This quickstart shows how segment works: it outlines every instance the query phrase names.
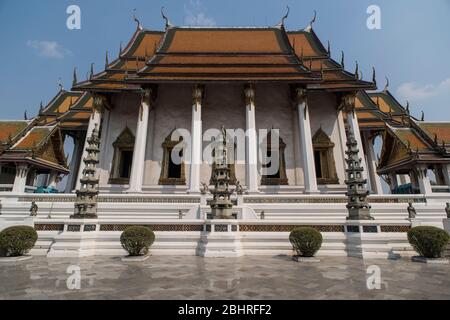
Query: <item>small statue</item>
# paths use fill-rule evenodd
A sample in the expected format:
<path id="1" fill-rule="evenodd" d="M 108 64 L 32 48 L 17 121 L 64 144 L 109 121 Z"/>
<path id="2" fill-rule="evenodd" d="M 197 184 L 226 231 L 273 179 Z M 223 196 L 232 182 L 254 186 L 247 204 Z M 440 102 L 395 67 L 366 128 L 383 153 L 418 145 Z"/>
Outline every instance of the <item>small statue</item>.
<path id="1" fill-rule="evenodd" d="M 416 216 L 416 210 L 413 206 L 411 202 L 410 202 L 407 208 L 408 214 L 409 219 L 414 219 Z"/>
<path id="2" fill-rule="evenodd" d="M 201 190 L 201 194 L 205 195 L 206 194 L 209 192 L 209 187 L 206 183 L 202 182 L 201 184 L 202 186 Z"/>
<path id="3" fill-rule="evenodd" d="M 237 194 L 238 195 L 242 195 L 243 193 L 243 188 L 239 181 L 236 181 L 236 186 L 235 190 Z"/>
<path id="4" fill-rule="evenodd" d="M 450 203 L 446 203 L 446 209 L 445 207 L 446 214 L 448 219 L 450 219 Z"/>
<path id="5" fill-rule="evenodd" d="M 29 212 L 30 212 L 30 216 L 37 216 L 38 207 L 35 202 L 36 201 L 32 201 L 31 206 Z"/>
<path id="6" fill-rule="evenodd" d="M 261 211 L 260 215 L 260 219 L 263 220 L 265 219 L 265 211 L 263 211 L 265 210 Z"/>
<path id="7" fill-rule="evenodd" d="M 182 210 L 179 210 L 178 215 L 179 219 L 183 219 L 183 214 Z"/>

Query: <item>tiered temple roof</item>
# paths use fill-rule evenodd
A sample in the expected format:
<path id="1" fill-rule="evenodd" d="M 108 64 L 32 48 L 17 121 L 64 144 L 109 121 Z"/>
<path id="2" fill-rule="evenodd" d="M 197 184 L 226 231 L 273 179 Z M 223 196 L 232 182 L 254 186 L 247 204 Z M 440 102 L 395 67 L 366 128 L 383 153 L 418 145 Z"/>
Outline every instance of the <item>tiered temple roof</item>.
<path id="1" fill-rule="evenodd" d="M 0 163 L 24 163 L 31 164 L 35 167 L 42 170 L 55 170 L 62 173 L 69 173 L 62 144 L 63 142 L 58 124 L 53 126 L 35 126 L 27 131 L 24 135 L 8 148 L 2 151 L 0 155 Z"/>
<path id="2" fill-rule="evenodd" d="M 93 106 L 93 94 L 133 91 L 140 91 L 141 87 L 152 83 L 173 82 L 192 82 L 196 83 L 237 81 L 246 83 L 271 81 L 305 85 L 308 90 L 343 91 L 357 91 L 356 108 L 360 129 L 369 131 L 374 134 L 384 133 L 384 145 L 378 169 L 382 172 L 405 167 L 405 163 L 417 161 L 450 161 L 450 123 L 419 121 L 409 114 L 409 106 L 403 107 L 388 90 L 388 84 L 382 92 L 365 91 L 376 89 L 375 72 L 370 82 L 362 80 L 357 67 L 353 73 L 345 70 L 343 56 L 340 64 L 331 58 L 330 45 L 326 48 L 319 39 L 311 25 L 304 30 L 286 31 L 282 23 L 274 27 L 254 28 L 207 28 L 177 27 L 167 24 L 165 31 L 144 30 L 139 24 L 130 41 L 115 60 L 109 62 L 107 52 L 104 70 L 95 75 L 92 64 L 88 80 L 78 82 L 75 70 L 72 91 L 60 90 L 47 106 L 41 106 L 38 116 L 31 120 L 13 121 L 0 121 L 0 159 L 17 159 L 21 154 L 26 161 L 33 149 L 35 153 L 37 147 L 52 142 L 55 147 L 55 157 L 46 161 L 54 161 L 48 165 L 65 170 L 64 155 L 59 150 L 63 143 L 60 131 L 70 134 L 74 131 L 86 130 Z"/>

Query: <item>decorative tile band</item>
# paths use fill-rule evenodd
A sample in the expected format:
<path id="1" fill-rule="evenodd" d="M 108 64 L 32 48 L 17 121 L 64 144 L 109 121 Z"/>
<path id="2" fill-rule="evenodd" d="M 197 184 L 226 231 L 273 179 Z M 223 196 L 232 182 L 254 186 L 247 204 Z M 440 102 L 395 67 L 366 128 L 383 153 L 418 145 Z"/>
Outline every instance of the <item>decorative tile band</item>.
<path id="1" fill-rule="evenodd" d="M 248 225 L 242 224 L 244 225 L 239 225 L 239 230 L 242 232 L 290 232 L 294 229 L 298 227 L 311 227 L 316 229 L 320 232 L 344 232 L 344 225 L 307 225 L 303 226 L 297 225 Z"/>
<path id="2" fill-rule="evenodd" d="M 383 225 L 379 228 L 381 228 L 381 232 L 388 232 L 386 233 L 393 232 L 401 232 L 405 233 L 409 231 L 411 228 L 410 226 L 400 225 L 401 226 L 389 225 Z"/>
<path id="3" fill-rule="evenodd" d="M 35 224 L 34 228 L 35 228 L 36 231 L 63 231 L 64 229 L 64 224 Z"/>
<path id="4" fill-rule="evenodd" d="M 309 198 L 276 198 L 270 197 L 268 198 L 244 198 L 244 203 L 304 203 L 308 204 L 311 203 L 347 203 L 347 199 L 339 197 Z M 408 202 L 417 203 L 426 203 L 426 198 L 372 198 L 368 198 L 369 203 L 410 203 Z"/>
<path id="5" fill-rule="evenodd" d="M 121 198 L 102 196 L 98 196 L 98 202 L 109 203 L 200 203 L 200 198 L 174 198 L 166 197 L 162 198 L 140 197 L 125 197 Z M 71 195 L 62 197 L 56 197 L 38 196 L 32 195 L 34 196 L 21 196 L 17 199 L 22 202 L 74 202 L 76 199 L 76 197 Z"/>
<path id="6" fill-rule="evenodd" d="M 70 232 L 80 232 L 81 230 L 81 225 L 68 225 L 67 227 L 67 231 Z"/>
<path id="7" fill-rule="evenodd" d="M 140 225 L 146 227 L 147 227 L 154 231 L 203 231 L 203 225 L 182 225 L 176 224 L 178 225 Z M 136 226 L 138 225 L 124 224 L 102 224 L 104 225 L 100 225 L 100 231 L 123 231 L 128 227 L 132 226 Z"/>

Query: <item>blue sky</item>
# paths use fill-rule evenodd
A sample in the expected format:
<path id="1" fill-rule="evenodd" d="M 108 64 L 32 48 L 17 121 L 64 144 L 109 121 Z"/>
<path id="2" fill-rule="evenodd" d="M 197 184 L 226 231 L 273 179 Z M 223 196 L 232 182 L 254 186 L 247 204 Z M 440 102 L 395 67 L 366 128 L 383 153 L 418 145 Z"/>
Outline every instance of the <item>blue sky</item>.
<path id="1" fill-rule="evenodd" d="M 346 69 L 353 70 L 356 59 L 366 80 L 370 78 L 372 65 L 376 67 L 379 88 L 383 89 L 385 74 L 390 80 L 390 89 L 403 104 L 409 98 L 413 114 L 418 116 L 423 108 L 427 120 L 450 120 L 450 0 L 419 1 L 415 0 L 336 0 L 332 1 L 318 0 L 313 1 L 235 0 L 185 0 L 181 1 L 159 0 L 144 1 L 94 0 L 71 1 L 61 0 L 0 0 L 0 35 L 2 42 L 0 57 L 2 61 L 0 83 L 0 119 L 21 119 L 25 108 L 29 115 L 36 115 L 40 101 L 46 103 L 58 92 L 58 81 L 60 77 L 65 88 L 70 88 L 73 68 L 77 66 L 79 80 L 85 78 L 91 62 L 95 63 L 95 71 L 99 72 L 104 63 L 105 50 L 110 50 L 110 60 L 117 56 L 120 41 L 126 44 L 136 27 L 132 17 L 134 7 L 144 27 L 160 30 L 165 26 L 159 12 L 162 5 L 174 25 L 259 26 L 276 25 L 284 14 L 286 5 L 292 9 L 285 25 L 288 30 L 304 28 L 312 18 L 313 10 L 317 10 L 317 18 L 314 29 L 324 43 L 330 40 L 333 57 L 339 61 L 341 49 L 345 51 Z M 74 3 L 81 8 L 81 30 L 68 30 L 66 26 L 66 8 Z M 381 10 L 381 30 L 369 30 L 366 25 L 368 5 L 377 4 Z"/>

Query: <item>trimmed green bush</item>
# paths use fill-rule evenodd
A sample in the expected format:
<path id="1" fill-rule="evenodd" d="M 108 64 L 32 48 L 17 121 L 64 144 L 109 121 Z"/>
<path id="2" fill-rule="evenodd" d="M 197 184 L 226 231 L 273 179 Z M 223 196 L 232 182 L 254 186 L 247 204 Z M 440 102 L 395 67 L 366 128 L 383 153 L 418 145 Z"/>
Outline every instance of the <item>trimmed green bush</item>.
<path id="1" fill-rule="evenodd" d="M 430 226 L 419 226 L 415 227 L 408 231 L 408 240 L 412 247 L 422 256 L 428 258 L 438 258 L 442 257 L 443 252 L 450 239 L 449 234 L 444 230 L 436 227 Z"/>
<path id="2" fill-rule="evenodd" d="M 26 253 L 31 249 L 32 249 L 36 242 L 38 237 L 37 233 L 33 227 L 27 226 L 13 226 L 7 228 L 0 232 L 0 247 L 2 250 L 4 255 L 9 256 L 15 257 L 24 255 Z"/>
<path id="3" fill-rule="evenodd" d="M 147 255 L 149 248 L 153 243 L 155 239 L 155 236 L 153 231 L 146 227 L 140 226 L 132 226 L 126 228 L 121 235 L 120 240 L 123 248 L 127 251 L 130 256 L 136 256 Z"/>
<path id="4" fill-rule="evenodd" d="M 320 232 L 315 229 L 311 227 L 300 227 L 294 229 L 290 234 L 289 239 L 295 251 L 298 256 L 307 257 L 313 257 L 320 248 L 322 244 L 322 236 Z"/>

